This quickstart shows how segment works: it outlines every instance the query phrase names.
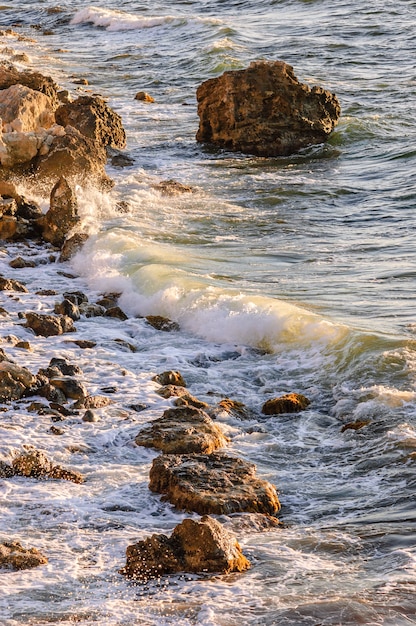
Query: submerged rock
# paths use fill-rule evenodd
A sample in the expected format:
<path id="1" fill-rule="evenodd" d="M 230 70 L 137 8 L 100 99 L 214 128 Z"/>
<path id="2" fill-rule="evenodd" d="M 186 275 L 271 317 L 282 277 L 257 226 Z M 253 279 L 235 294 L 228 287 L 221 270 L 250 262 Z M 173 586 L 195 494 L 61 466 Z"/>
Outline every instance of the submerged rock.
<path id="1" fill-rule="evenodd" d="M 228 440 L 224 435 L 220 427 L 214 423 L 208 415 L 201 410 L 193 407 L 187 407 L 175 408 L 166 410 L 161 418 L 154 420 L 150 426 L 141 430 L 134 440 L 138 446 L 153 447 L 169 454 L 200 453 L 209 454 L 215 450 L 225 446 Z"/>
<path id="2" fill-rule="evenodd" d="M 228 456 L 222 453 L 214 452 L 209 455 L 196 454 L 178 455 L 161 455 L 154 460 L 150 472 L 149 488 L 153 491 L 164 495 L 163 499 L 167 500 L 177 507 L 202 514 L 229 514 L 235 512 L 257 512 L 275 515 L 280 509 L 280 505 L 275 487 L 267 481 L 257 478 L 255 465 L 238 458 Z"/>
<path id="3" fill-rule="evenodd" d="M 205 515 L 201 520 L 185 519 L 181 524 L 177 525 L 169 538 L 165 535 L 153 535 L 145 540 L 129 546 L 126 552 L 126 566 L 119 572 L 127 576 L 144 582 L 150 578 L 181 572 L 220 572 L 225 573 L 246 571 L 250 566 L 250 562 L 243 554 L 236 538 L 217 521 Z"/>
<path id="4" fill-rule="evenodd" d="M 325 142 L 336 124 L 340 114 L 340 105 L 336 96 L 323 88 L 315 86 L 311 88 L 299 82 L 295 75 L 291 66 L 282 61 L 269 62 L 265 61 L 252 62 L 247 69 L 225 72 L 222 76 L 208 80 L 201 84 L 197 91 L 199 127 L 196 137 L 197 141 L 211 143 L 227 149 L 262 156 L 288 155 L 309 145 Z"/>
<path id="5" fill-rule="evenodd" d="M 20 570 L 33 568 L 47 563 L 48 559 L 35 548 L 25 549 L 17 540 L 12 542 L 4 542 L 0 543 L 0 569 Z"/>

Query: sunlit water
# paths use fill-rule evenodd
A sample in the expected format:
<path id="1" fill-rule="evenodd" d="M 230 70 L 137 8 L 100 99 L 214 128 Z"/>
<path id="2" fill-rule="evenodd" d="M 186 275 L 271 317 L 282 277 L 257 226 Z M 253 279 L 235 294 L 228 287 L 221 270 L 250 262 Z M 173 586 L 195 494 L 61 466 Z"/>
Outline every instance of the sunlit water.
<path id="1" fill-rule="evenodd" d="M 401 625 L 416 624 L 415 401 L 416 344 L 414 239 L 416 186 L 415 182 L 416 2 L 409 0 L 333 3 L 326 0 L 137 2 L 97 0 L 93 5 L 5 0 L 0 8 L 0 25 L 35 39 L 31 43 L 2 37 L 2 59 L 24 50 L 36 67 L 75 93 L 101 93 L 122 116 L 133 166 L 107 169 L 116 184 L 109 194 L 77 189 L 80 210 L 91 239 L 67 269 L 80 277 L 71 281 L 56 273 L 56 265 L 12 271 L 7 264 L 11 257 L 25 254 L 24 246 L 8 246 L 0 260 L 2 274 L 26 281 L 31 293 L 16 300 L 2 295 L 2 305 L 13 315 L 0 320 L 3 337 L 11 333 L 27 340 L 29 332 L 16 325 L 19 310 L 51 311 L 56 298 L 34 295 L 41 288 L 88 290 L 91 298 L 106 290 L 123 292 L 119 303 L 130 316 L 126 322 L 99 318 L 77 321 L 78 336 L 98 341 L 94 351 L 74 350 L 63 338 L 36 339 L 34 352 L 24 354 L 24 363 L 34 373 L 54 356 L 66 356 L 82 367 L 89 393 L 97 393 L 110 384 L 117 387 L 114 405 L 100 411 L 101 422 L 90 424 L 68 417 L 61 437 L 49 435 L 50 417 L 28 413 L 26 403 L 2 412 L 0 449 L 4 459 L 27 442 L 40 447 L 55 461 L 82 471 L 87 479 L 84 486 L 13 478 L 2 481 L 1 538 L 15 539 L 46 552 L 49 565 L 31 571 L 1 574 L 0 623 L 9 626 L 24 624 L 186 625 Z M 156 453 L 133 445 L 139 426 L 160 415 L 170 403 L 156 395 L 152 375 L 167 369 L 180 369 L 194 395 L 213 404 L 225 395 L 243 402 L 254 412 L 246 422 L 223 416 L 231 451 L 258 464 L 258 474 L 274 483 L 280 491 L 284 528 L 262 532 L 236 518 L 221 518 L 238 538 L 253 567 L 245 574 L 209 577 L 183 575 L 137 588 L 118 575 L 127 545 L 154 532 L 169 532 L 185 516 L 148 491 L 148 470 Z M 213 150 L 197 144 L 196 88 L 204 80 L 261 58 L 286 60 L 303 83 L 318 84 L 336 93 L 343 107 L 340 122 L 327 144 L 309 148 L 292 157 L 265 159 Z M 290 391 L 302 392 L 312 400 L 309 410 L 296 416 L 262 418 L 259 411 L 265 399 Z M 136 315 L 164 314 L 180 323 L 179 333 L 157 333 Z M 196 193 L 164 198 L 152 185 L 170 177 L 193 187 Z M 363 430 L 340 432 L 343 424 L 356 420 L 371 421 Z M 143 89 L 157 101 L 150 105 L 133 99 Z M 4 342 L 6 352 L 22 363 L 22 352 Z M 121 338 L 137 346 L 134 354 L 113 340 Z M 128 214 L 115 210 L 119 200 L 128 202 Z M 77 88 L 73 80 L 86 77 L 90 86 Z M 139 414 L 129 407 L 139 402 L 149 407 Z"/>

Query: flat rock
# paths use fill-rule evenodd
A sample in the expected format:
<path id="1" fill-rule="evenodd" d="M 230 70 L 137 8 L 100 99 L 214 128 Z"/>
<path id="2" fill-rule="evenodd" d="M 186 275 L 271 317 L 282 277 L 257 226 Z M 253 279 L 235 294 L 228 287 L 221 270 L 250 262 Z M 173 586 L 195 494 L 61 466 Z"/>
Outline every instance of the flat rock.
<path id="1" fill-rule="evenodd" d="M 275 487 L 267 481 L 257 478 L 255 465 L 236 457 L 231 457 L 219 452 L 214 452 L 209 455 L 196 454 L 178 455 L 161 455 L 154 460 L 150 472 L 149 488 L 154 492 L 164 494 L 163 499 L 168 501 L 176 507 L 202 514 L 229 514 L 235 512 L 256 512 L 274 515 L 279 511 L 280 505 Z"/>
<path id="2" fill-rule="evenodd" d="M 161 418 L 153 420 L 150 426 L 141 430 L 135 439 L 137 445 L 155 448 L 169 454 L 201 453 L 208 454 L 219 448 L 224 447 L 228 441 L 221 429 L 208 415 L 198 408 L 185 406 L 187 407 L 175 408 L 166 410 Z"/>
<path id="3" fill-rule="evenodd" d="M 181 572 L 197 573 L 202 572 L 218 572 L 225 573 L 246 571 L 251 565 L 243 554 L 235 537 L 216 520 L 205 515 L 201 520 L 186 519 L 175 527 L 170 538 L 165 535 L 153 535 L 145 540 L 129 546 L 126 552 L 126 566 L 119 572 L 127 576 L 144 582 L 150 578 Z"/>

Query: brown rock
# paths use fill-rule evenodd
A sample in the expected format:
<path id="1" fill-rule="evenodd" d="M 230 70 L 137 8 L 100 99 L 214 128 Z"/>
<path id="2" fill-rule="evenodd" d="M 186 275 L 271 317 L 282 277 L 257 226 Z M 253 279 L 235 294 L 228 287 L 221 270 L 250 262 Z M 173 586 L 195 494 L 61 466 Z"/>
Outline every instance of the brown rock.
<path id="1" fill-rule="evenodd" d="M 151 186 L 158 191 L 163 195 L 168 196 L 173 196 L 180 195 L 184 193 L 192 193 L 194 190 L 189 186 L 183 184 L 175 180 L 171 179 L 170 180 L 162 181 L 159 183 Z"/>
<path id="2" fill-rule="evenodd" d="M 169 399 L 167 398 L 175 397 L 173 404 L 178 407 L 183 406 L 190 406 L 195 407 L 201 409 L 205 409 L 209 407 L 208 404 L 191 395 L 184 387 L 173 385 L 166 385 L 155 391 L 156 393 L 164 398 Z"/>
<path id="3" fill-rule="evenodd" d="M 77 329 L 73 326 L 73 321 L 70 317 L 59 315 L 61 316 L 33 313 L 35 312 L 29 312 L 25 314 L 26 318 L 26 322 L 25 326 L 32 329 L 36 335 L 40 335 L 46 337 L 58 335 L 68 332 L 73 332 Z"/>
<path id="4" fill-rule="evenodd" d="M 26 293 L 28 293 L 28 291 L 24 285 L 18 281 L 13 279 L 6 279 L 0 276 L 0 292 L 1 290 L 12 291 L 16 291 Z"/>
<path id="5" fill-rule="evenodd" d="M 80 319 L 80 312 L 78 306 L 71 302 L 70 300 L 65 299 L 61 302 L 55 304 L 54 309 L 54 313 L 61 315 L 66 315 L 72 319 L 72 320 L 76 321 Z"/>
<path id="6" fill-rule="evenodd" d="M 149 538 L 128 547 L 126 553 L 127 559 L 126 566 L 119 572 L 125 575 L 143 581 L 153 577 L 180 572 L 218 572 L 225 573 L 246 571 L 250 567 L 250 563 L 242 553 L 240 546 L 233 535 L 228 531 L 215 519 L 205 516 L 200 520 L 186 519 L 180 524 L 176 526 L 170 538 L 165 535 L 153 535 Z"/>
<path id="7" fill-rule="evenodd" d="M 60 177 L 58 181 L 54 186 L 51 192 L 50 199 L 50 207 L 46 214 L 39 220 L 42 230 L 42 235 L 45 240 L 57 246 L 62 246 L 69 232 L 79 221 L 76 196 L 67 181 L 64 177 Z"/>
<path id="8" fill-rule="evenodd" d="M 123 149 L 126 144 L 126 136 L 122 124 L 121 117 L 106 104 L 105 100 L 97 96 L 81 96 L 74 101 L 60 106 L 55 113 L 55 118 L 57 123 L 65 127 L 70 126 L 74 127 L 84 135 L 103 147 L 109 147 Z"/>
<path id="9" fill-rule="evenodd" d="M 173 385 L 177 386 L 186 387 L 186 384 L 180 372 L 176 371 L 165 371 L 153 377 L 152 380 L 162 385 L 162 386 L 169 385 Z"/>
<path id="10" fill-rule="evenodd" d="M 0 544 L 0 568 L 15 570 L 22 570 L 36 567 L 47 563 L 49 561 L 35 548 L 25 549 L 19 542 L 15 541 L 11 542 L 4 542 Z"/>
<path id="11" fill-rule="evenodd" d="M 358 420 L 344 424 L 341 429 L 341 432 L 345 432 L 347 430 L 358 430 L 370 424 L 372 420 L 366 419 L 364 420 Z"/>
<path id="12" fill-rule="evenodd" d="M 60 262 L 65 262 L 69 260 L 82 248 L 84 244 L 88 239 L 89 235 L 85 233 L 76 233 L 65 241 L 62 247 L 59 259 Z"/>
<path id="13" fill-rule="evenodd" d="M 50 98 L 54 106 L 58 103 L 57 96 L 57 86 L 52 79 L 37 72 L 33 72 L 28 70 L 20 71 L 10 63 L 4 62 L 0 64 L 0 91 L 8 88 L 12 85 L 20 84 L 42 93 Z"/>
<path id="14" fill-rule="evenodd" d="M 163 499 L 167 500 L 177 507 L 203 514 L 228 514 L 241 511 L 258 512 L 273 515 L 279 511 L 280 505 L 275 487 L 266 481 L 256 478 L 256 466 L 239 458 L 230 457 L 222 453 L 214 452 L 209 455 L 196 454 L 192 455 L 161 455 L 154 460 L 150 472 L 149 488 L 153 491 L 164 495 Z"/>
<path id="15" fill-rule="evenodd" d="M 167 332 L 178 331 L 180 328 L 178 324 L 169 319 L 162 316 L 156 316 L 150 315 L 145 318 L 150 325 L 155 329 Z"/>
<path id="16" fill-rule="evenodd" d="M 208 415 L 198 408 L 186 407 L 170 409 L 166 410 L 161 418 L 152 421 L 150 426 L 141 430 L 135 439 L 137 445 L 148 447 L 153 447 L 168 454 L 177 454 L 198 453 L 209 454 L 215 450 L 225 446 L 229 440 L 224 435 L 220 427 L 214 423 Z"/>
<path id="17" fill-rule="evenodd" d="M 113 402 L 110 398 L 103 396 L 96 395 L 94 396 L 87 396 L 86 398 L 78 400 L 73 406 L 76 408 L 94 409 L 101 408 L 107 406 Z"/>
<path id="18" fill-rule="evenodd" d="M 227 71 L 222 76 L 205 81 L 197 90 L 198 110 L 200 121 L 196 139 L 201 142 L 207 142 L 232 150 L 262 156 L 288 155 L 311 144 L 322 143 L 326 140 L 336 124 L 340 114 L 340 105 L 336 96 L 320 87 L 312 87 L 299 83 L 291 66 L 281 61 L 270 62 L 259 61 L 251 63 L 246 70 Z"/>
<path id="19" fill-rule="evenodd" d="M 96 347 L 97 343 L 95 341 L 89 340 L 70 340 L 66 342 L 68 343 L 72 343 L 78 346 L 79 348 L 84 349 L 91 349 L 95 347 Z"/>
<path id="20" fill-rule="evenodd" d="M 4 402 L 7 401 L 21 399 L 36 382 L 36 377 L 33 376 L 30 371 L 25 368 L 9 362 L 4 359 L 0 364 L 0 401 Z"/>
<path id="21" fill-rule="evenodd" d="M 36 263 L 27 259 L 25 259 L 19 256 L 9 262 L 9 266 L 15 269 L 27 268 L 27 267 L 31 268 L 36 267 Z"/>
<path id="22" fill-rule="evenodd" d="M 10 124 L 10 130 L 14 131 L 25 132 L 38 130 L 40 127 L 45 128 L 51 127 L 55 122 L 53 107 L 53 103 L 48 96 L 21 84 L 15 84 L 6 89 L 0 91 L 0 117 L 5 125 Z"/>
<path id="23" fill-rule="evenodd" d="M 107 317 L 112 317 L 124 321 L 128 319 L 128 317 L 124 312 L 119 306 L 115 306 L 107 309 L 104 314 Z"/>
<path id="24" fill-rule="evenodd" d="M 146 92 L 144 91 L 140 91 L 136 93 L 135 98 L 137 100 L 149 103 L 154 103 L 155 101 L 153 97 Z"/>
<path id="25" fill-rule="evenodd" d="M 32 478 L 49 478 L 66 480 L 77 483 L 81 483 L 85 481 L 80 473 L 72 470 L 69 470 L 58 465 L 54 465 L 49 461 L 44 453 L 29 446 L 25 446 L 29 448 L 23 453 L 15 458 L 12 463 L 12 468 L 16 474 Z"/>
<path id="26" fill-rule="evenodd" d="M 59 378 L 54 378 L 50 379 L 50 384 L 55 387 L 61 390 L 67 398 L 70 398 L 76 400 L 84 400 L 87 396 L 87 390 L 85 386 L 74 378 L 66 377 L 61 377 Z"/>
<path id="27" fill-rule="evenodd" d="M 310 402 L 306 397 L 301 394 L 294 393 L 290 393 L 277 398 L 271 399 L 265 402 L 262 408 L 262 413 L 266 415 L 276 415 L 286 413 L 296 413 L 304 410 L 309 406 Z"/>

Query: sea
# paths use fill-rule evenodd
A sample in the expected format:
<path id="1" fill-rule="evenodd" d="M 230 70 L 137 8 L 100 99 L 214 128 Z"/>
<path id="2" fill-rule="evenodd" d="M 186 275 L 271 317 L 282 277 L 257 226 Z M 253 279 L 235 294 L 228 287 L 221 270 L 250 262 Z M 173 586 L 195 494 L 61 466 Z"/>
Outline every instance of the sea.
<path id="1" fill-rule="evenodd" d="M 50 250 L 17 242 L 0 246 L 0 273 L 25 283 L 30 293 L 0 292 L 0 303 L 9 313 L 0 318 L 1 346 L 11 358 L 35 373 L 57 356 L 78 364 L 89 393 L 107 395 L 113 403 L 96 411 L 99 420 L 88 424 L 75 414 L 58 423 L 64 434 L 51 435 L 52 418 L 29 411 L 27 401 L 4 406 L 0 415 L 0 455 L 6 461 L 29 444 L 41 449 L 52 461 L 83 473 L 85 484 L 14 477 L 0 481 L 0 540 L 16 540 L 47 555 L 48 564 L 29 571 L 1 571 L 0 626 L 40 625 L 161 626 L 407 626 L 416 623 L 416 66 L 416 2 L 412 0 L 184 0 L 172 3 L 161 0 L 69 0 L 1 0 L 0 29 L 13 31 L 0 37 L 0 59 L 47 74 L 74 97 L 99 93 L 122 118 L 127 137 L 128 166 L 107 165 L 115 187 L 105 191 L 78 185 L 76 189 L 83 230 L 91 236 L 81 251 L 67 263 L 49 263 Z M 153 376 L 165 370 L 180 370 L 192 395 L 214 406 L 224 397 L 246 404 L 246 418 L 220 412 L 217 418 L 230 440 L 227 452 L 256 464 L 258 476 L 273 483 L 279 491 L 281 526 L 266 529 L 256 516 L 232 515 L 218 518 L 237 538 L 252 567 L 243 574 L 179 574 L 137 584 L 120 575 L 127 546 L 154 533 L 169 534 L 183 518 L 200 516 L 178 510 L 148 489 L 148 473 L 157 451 L 136 446 L 133 440 L 141 428 L 160 416 L 173 400 L 160 398 Z M 286 157 L 264 158 L 230 152 L 195 142 L 198 125 L 196 90 L 203 81 L 261 60 L 289 62 L 300 82 L 324 87 L 337 95 L 343 112 L 328 141 Z M 128 320 L 82 317 L 71 336 L 36 338 L 21 324 L 21 311 L 51 312 L 60 296 L 39 295 L 44 289 L 84 291 L 94 303 L 103 293 L 116 292 Z M 267 417 L 260 412 L 264 401 L 293 391 L 307 396 L 312 403 L 302 413 Z M 160 314 L 180 324 L 177 332 L 157 332 L 143 317 Z M 165 197 L 156 184 L 171 179 L 193 188 L 193 192 Z M 36 268 L 11 269 L 8 262 L 18 255 L 35 259 Z M 48 208 L 48 193 L 21 185 L 20 190 Z M 84 350 L 67 340 L 95 340 L 96 348 Z M 134 99 L 139 90 L 151 94 L 154 104 Z M 16 340 L 30 340 L 32 351 L 16 348 Z"/>

